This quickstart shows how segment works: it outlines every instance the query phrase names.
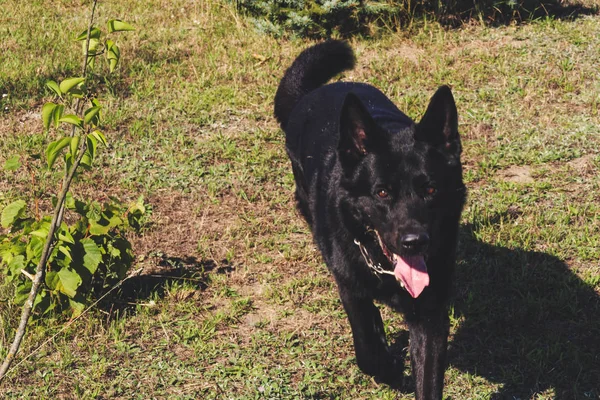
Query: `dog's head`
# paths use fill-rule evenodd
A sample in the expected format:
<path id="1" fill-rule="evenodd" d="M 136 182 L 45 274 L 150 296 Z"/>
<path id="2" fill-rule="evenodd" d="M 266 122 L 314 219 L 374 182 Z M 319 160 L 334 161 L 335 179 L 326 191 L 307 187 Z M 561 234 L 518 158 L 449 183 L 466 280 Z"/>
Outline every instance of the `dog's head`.
<path id="1" fill-rule="evenodd" d="M 444 86 L 439 88 L 432 98 L 425 114 L 419 123 L 410 125 L 389 123 L 378 124 L 356 95 L 348 93 L 341 111 L 338 153 L 342 171 L 341 185 L 346 193 L 342 198 L 340 210 L 357 223 L 357 236 L 371 231 L 388 263 L 387 268 L 393 271 L 396 278 L 412 297 L 417 298 L 431 280 L 427 265 L 429 259 L 448 249 L 454 248 L 456 231 L 465 196 L 460 160 L 461 146 L 458 131 L 457 109 L 450 89 Z"/>

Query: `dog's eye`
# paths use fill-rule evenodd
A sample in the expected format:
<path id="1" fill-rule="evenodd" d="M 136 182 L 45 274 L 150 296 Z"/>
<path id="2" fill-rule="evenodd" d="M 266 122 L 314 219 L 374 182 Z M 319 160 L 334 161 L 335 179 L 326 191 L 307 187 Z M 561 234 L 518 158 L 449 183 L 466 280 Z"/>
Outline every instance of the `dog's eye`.
<path id="1" fill-rule="evenodd" d="M 385 198 L 389 197 L 389 194 L 387 190 L 383 189 L 379 189 L 378 191 L 377 189 L 376 195 L 380 198 Z"/>
<path id="2" fill-rule="evenodd" d="M 433 185 L 429 184 L 428 184 L 424 187 L 424 191 L 427 196 L 432 196 L 436 194 L 437 190 Z"/>

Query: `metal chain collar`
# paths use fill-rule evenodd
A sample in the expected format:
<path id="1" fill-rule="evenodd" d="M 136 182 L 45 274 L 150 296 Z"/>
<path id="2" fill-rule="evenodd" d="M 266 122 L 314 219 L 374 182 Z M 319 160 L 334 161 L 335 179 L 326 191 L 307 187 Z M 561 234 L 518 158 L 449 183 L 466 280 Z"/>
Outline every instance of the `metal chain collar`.
<path id="1" fill-rule="evenodd" d="M 393 271 L 383 269 L 380 263 L 375 264 L 364 245 L 357 239 L 354 239 L 354 243 L 358 246 L 363 257 L 366 263 L 376 276 L 381 277 L 378 275 L 384 274 L 395 275 Z"/>

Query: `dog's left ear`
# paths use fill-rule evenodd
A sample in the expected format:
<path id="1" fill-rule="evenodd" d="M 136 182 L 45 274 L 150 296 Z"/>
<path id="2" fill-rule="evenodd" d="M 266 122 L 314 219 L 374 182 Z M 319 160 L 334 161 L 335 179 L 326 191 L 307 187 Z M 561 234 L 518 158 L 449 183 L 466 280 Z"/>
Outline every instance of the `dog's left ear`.
<path id="1" fill-rule="evenodd" d="M 417 140 L 427 142 L 433 145 L 452 157 L 459 157 L 461 152 L 461 147 L 458 129 L 458 117 L 456 105 L 451 91 L 448 86 L 441 86 L 436 92 L 430 101 L 429 105 L 425 114 L 417 126 L 415 137 Z"/>

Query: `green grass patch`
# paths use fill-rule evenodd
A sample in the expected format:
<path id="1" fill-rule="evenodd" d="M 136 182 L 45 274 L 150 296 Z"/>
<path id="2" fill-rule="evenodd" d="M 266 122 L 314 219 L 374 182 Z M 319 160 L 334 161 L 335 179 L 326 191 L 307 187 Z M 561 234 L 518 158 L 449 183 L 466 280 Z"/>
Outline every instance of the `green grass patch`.
<path id="1" fill-rule="evenodd" d="M 136 31 L 122 36 L 122 61 L 110 83 L 98 79 L 93 84 L 109 88 L 100 100 L 105 105 L 103 130 L 112 146 L 99 155 L 95 170 L 77 179 L 75 195 L 100 201 L 114 195 L 128 202 L 142 194 L 154 211 L 143 236 L 131 238 L 138 268 L 144 266 L 144 274 L 71 327 L 11 373 L 0 389 L 0 398 L 270 398 L 411 399 L 414 394 L 396 392 L 362 374 L 356 366 L 350 331 L 334 285 L 294 205 L 292 176 L 284 147 L 284 139 L 272 114 L 272 98 L 286 66 L 312 41 L 275 39 L 258 33 L 228 2 L 213 0 L 192 3 L 129 0 L 123 3 L 99 3 L 98 22 L 118 17 L 135 25 Z M 597 69 L 600 56 L 600 16 L 580 16 L 572 19 L 546 18 L 495 27 L 474 22 L 453 30 L 425 21 L 416 22 L 407 32 L 387 32 L 377 39 L 351 38 L 359 64 L 341 79 L 369 82 L 379 87 L 409 115 L 417 120 L 438 85 L 451 84 L 457 103 L 469 200 L 463 215 L 445 394 L 451 399 L 595 399 L 600 395 L 600 318 L 600 152 L 600 81 Z M 66 26 L 86 26 L 89 6 L 68 0 L 54 4 L 8 1 L 0 18 L 0 96 L 0 166 L 16 155 L 25 168 L 0 173 L 0 208 L 20 197 L 37 198 L 41 212 L 48 209 L 50 195 L 57 190 L 57 176 L 40 171 L 43 160 L 36 157 L 48 140 L 41 130 L 40 106 L 51 98 L 44 81 L 68 77 L 80 68 L 80 47 Z M 0 287 L 0 354 L 12 338 L 20 310 L 11 304 L 12 287 Z M 25 356 L 47 337 L 57 332 L 67 321 L 38 319 L 31 326 L 20 354 Z M 382 307 L 387 330 L 399 355 L 407 346 L 403 318 Z M 410 389 L 410 368 L 407 360 L 406 381 Z"/>

